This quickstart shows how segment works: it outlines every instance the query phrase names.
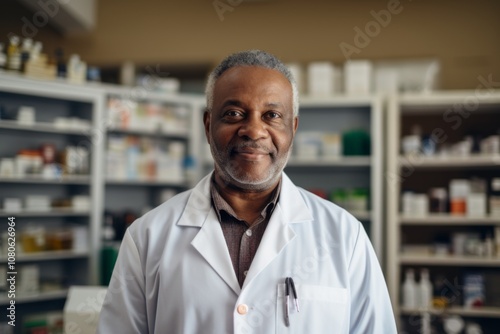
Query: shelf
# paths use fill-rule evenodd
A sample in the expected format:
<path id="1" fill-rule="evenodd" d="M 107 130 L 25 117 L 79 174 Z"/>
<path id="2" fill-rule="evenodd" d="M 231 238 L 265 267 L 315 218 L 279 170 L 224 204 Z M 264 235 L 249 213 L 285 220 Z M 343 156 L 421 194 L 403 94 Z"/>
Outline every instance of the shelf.
<path id="1" fill-rule="evenodd" d="M 500 155 L 492 155 L 475 154 L 468 156 L 426 156 L 422 155 L 400 156 L 398 161 L 400 167 L 409 167 L 418 169 L 421 168 L 460 168 L 493 167 L 500 168 Z"/>
<path id="2" fill-rule="evenodd" d="M 445 109 L 456 107 L 457 104 L 462 105 L 469 103 L 471 99 L 479 102 L 479 108 L 473 112 L 498 112 L 497 105 L 500 104 L 500 95 L 496 92 L 490 92 L 490 94 L 483 94 L 479 95 L 475 90 L 454 90 L 449 91 L 439 91 L 428 93 L 404 93 L 397 96 L 398 103 L 400 108 L 400 112 L 405 114 L 418 113 L 418 114 L 427 113 L 442 114 Z"/>
<path id="3" fill-rule="evenodd" d="M 450 314 L 471 317 L 496 318 L 500 318 L 500 307 L 485 307 L 471 308 L 457 307 L 452 307 L 441 309 L 431 308 L 433 309 L 415 309 L 401 308 L 399 312 L 403 315 L 411 315 L 429 313 L 435 315 L 446 315 Z"/>
<path id="4" fill-rule="evenodd" d="M 323 96 L 316 96 L 304 95 L 300 96 L 300 109 L 315 108 L 329 108 L 354 107 L 371 107 L 372 103 L 377 99 L 377 95 L 357 95 L 337 94 L 339 95 Z"/>
<path id="5" fill-rule="evenodd" d="M 346 167 L 369 167 L 371 164 L 371 156 L 357 156 L 347 157 L 343 156 L 336 158 L 334 157 L 330 158 L 322 157 L 311 159 L 306 159 L 294 157 L 291 157 L 286 167 Z"/>
<path id="6" fill-rule="evenodd" d="M 187 183 L 182 181 L 178 182 L 160 181 L 150 180 L 112 180 L 108 179 L 107 181 L 106 179 L 106 185 L 127 186 L 144 186 L 167 187 L 185 187 Z"/>
<path id="7" fill-rule="evenodd" d="M 16 263 L 22 262 L 39 261 L 61 260 L 66 259 L 70 259 L 83 258 L 88 257 L 89 253 L 87 252 L 68 250 L 70 251 L 48 251 L 33 253 L 22 253 L 18 252 L 16 258 Z M 7 258 L 2 256 L 0 259 L 0 263 L 7 263 Z"/>
<path id="8" fill-rule="evenodd" d="M 405 225 L 418 225 L 416 226 L 425 225 L 456 226 L 467 225 L 465 226 L 474 225 L 500 225 L 500 217 L 479 217 L 457 216 L 453 216 L 449 214 L 430 214 L 425 217 L 414 217 L 400 216 L 399 219 L 400 224 Z"/>
<path id="9" fill-rule="evenodd" d="M 4 120 L 0 120 L 0 129 L 22 131 L 28 131 L 44 133 L 63 134 L 69 135 L 73 135 L 88 136 L 91 130 L 90 126 L 86 127 L 72 128 L 64 128 L 58 127 L 51 123 L 36 123 L 32 125 L 24 125 L 20 124 L 16 121 Z"/>
<path id="10" fill-rule="evenodd" d="M 14 217 L 18 218 L 25 217 L 67 217 L 90 216 L 90 210 L 76 210 L 69 208 L 56 208 L 49 211 L 30 211 L 10 212 L 6 212 L 0 209 L 0 217 Z"/>
<path id="11" fill-rule="evenodd" d="M 88 185 L 90 182 L 90 177 L 86 175 L 64 176 L 60 179 L 54 178 L 46 178 L 42 176 L 34 175 L 30 175 L 25 177 L 0 177 L 0 183 L 17 183 L 40 184 L 63 184 Z"/>
<path id="12" fill-rule="evenodd" d="M 36 302 L 47 301 L 66 298 L 68 294 L 68 290 L 57 290 L 55 291 L 41 292 L 37 294 L 22 296 L 16 294 L 15 303 L 25 303 Z M 4 298 L 0 298 L 0 305 L 5 305 L 10 303 L 10 299 Z"/>
<path id="13" fill-rule="evenodd" d="M 403 254 L 399 256 L 399 260 L 400 264 L 407 265 L 429 265 L 452 266 L 471 266 L 500 267 L 500 258 L 488 258 L 484 257 L 464 256 L 453 256 L 451 255 L 445 256 L 425 255 L 417 254 L 416 255 L 410 254 Z"/>
<path id="14" fill-rule="evenodd" d="M 108 133 L 113 134 L 135 135 L 144 136 L 149 136 L 167 138 L 176 138 L 187 139 L 189 136 L 189 132 L 186 128 L 186 130 L 159 130 L 153 131 L 149 130 L 133 129 L 126 129 L 108 128 Z"/>

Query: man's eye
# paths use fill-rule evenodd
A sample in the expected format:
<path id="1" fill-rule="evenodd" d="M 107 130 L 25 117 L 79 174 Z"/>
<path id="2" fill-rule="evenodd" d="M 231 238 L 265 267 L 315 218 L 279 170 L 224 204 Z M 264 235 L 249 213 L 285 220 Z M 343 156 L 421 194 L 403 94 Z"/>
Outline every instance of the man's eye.
<path id="1" fill-rule="evenodd" d="M 234 110 L 230 110 L 224 113 L 225 118 L 226 117 L 238 117 L 242 115 L 241 112 Z"/>
<path id="2" fill-rule="evenodd" d="M 279 113 L 275 112 L 271 112 L 273 111 L 266 113 L 266 117 L 270 119 L 274 119 L 279 118 L 282 116 Z"/>

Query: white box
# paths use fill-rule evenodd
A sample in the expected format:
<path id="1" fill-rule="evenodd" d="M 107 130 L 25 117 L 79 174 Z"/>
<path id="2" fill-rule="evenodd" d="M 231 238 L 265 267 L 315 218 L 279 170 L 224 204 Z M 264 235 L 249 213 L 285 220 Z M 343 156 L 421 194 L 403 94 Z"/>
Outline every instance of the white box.
<path id="1" fill-rule="evenodd" d="M 87 252 L 89 247 L 88 246 L 88 227 L 86 226 L 75 225 L 71 228 L 73 235 L 73 250 L 76 252 Z"/>
<path id="2" fill-rule="evenodd" d="M 350 60 L 345 63 L 344 68 L 344 88 L 346 94 L 370 94 L 372 91 L 372 62 L 365 60 Z"/>
<path id="3" fill-rule="evenodd" d="M 90 210 L 90 196 L 84 195 L 77 195 L 72 197 L 72 208 L 77 211 L 85 211 Z"/>
<path id="4" fill-rule="evenodd" d="M 51 207 L 51 201 L 49 196 L 41 195 L 28 195 L 25 200 L 25 207 L 27 211 L 38 211 L 45 212 L 50 211 Z"/>
<path id="5" fill-rule="evenodd" d="M 3 204 L 3 208 L 5 212 L 20 212 L 22 208 L 22 202 L 20 198 L 5 198 Z"/>
<path id="6" fill-rule="evenodd" d="M 374 72 L 375 81 L 374 86 L 374 90 L 376 93 L 389 94 L 393 94 L 398 92 L 399 88 L 399 75 L 396 69 L 389 68 L 383 68 L 375 71 Z"/>
<path id="7" fill-rule="evenodd" d="M 434 91 L 439 88 L 440 64 L 437 59 L 402 59 L 398 60 L 374 61 L 374 74 L 376 82 L 376 92 L 387 92 L 394 89 L 392 79 L 394 71 L 397 75 L 397 92 L 420 92 L 424 93 Z M 388 81 L 380 87 L 381 77 L 385 77 Z M 387 89 L 388 84 L 391 89 Z"/>
<path id="8" fill-rule="evenodd" d="M 335 66 L 329 62 L 313 62 L 308 65 L 308 80 L 308 94 L 315 96 L 327 96 L 332 95 L 336 92 L 340 91 L 339 87 L 335 87 L 335 79 L 337 75 Z"/>
<path id="9" fill-rule="evenodd" d="M 38 294 L 40 291 L 40 271 L 38 265 L 24 265 L 18 269 L 18 273 L 19 272 L 18 276 L 19 280 L 17 290 L 20 296 L 24 296 Z"/>
<path id="10" fill-rule="evenodd" d="M 466 207 L 467 215 L 470 217 L 485 217 L 487 212 L 487 197 L 485 193 L 470 193 L 467 197 L 466 203 Z"/>
<path id="11" fill-rule="evenodd" d="M 96 333 L 99 316 L 107 291 L 107 287 L 95 286 L 71 286 L 68 295 L 64 308 L 64 333 Z"/>
<path id="12" fill-rule="evenodd" d="M 322 156 L 329 158 L 336 158 L 342 156 L 342 137 L 340 133 L 324 133 L 322 136 Z"/>
<path id="13" fill-rule="evenodd" d="M 301 160 L 310 160 L 319 158 L 321 150 L 322 142 L 322 133 L 314 131 L 304 131 L 296 134 L 295 140 L 295 155 L 297 159 Z"/>
<path id="14" fill-rule="evenodd" d="M 303 69 L 301 65 L 297 63 L 288 63 L 286 64 L 285 64 L 290 71 L 296 83 L 297 87 L 298 93 L 301 94 L 305 93 L 304 88 L 304 73 Z"/>

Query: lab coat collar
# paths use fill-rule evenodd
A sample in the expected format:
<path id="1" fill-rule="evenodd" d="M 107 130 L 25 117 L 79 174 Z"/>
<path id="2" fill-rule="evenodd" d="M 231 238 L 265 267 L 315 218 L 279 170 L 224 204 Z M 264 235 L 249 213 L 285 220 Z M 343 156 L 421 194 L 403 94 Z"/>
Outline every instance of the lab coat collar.
<path id="1" fill-rule="evenodd" d="M 194 187 L 186 205 L 186 207 L 177 225 L 182 226 L 193 226 L 202 227 L 212 207 L 210 196 L 210 182 L 212 174 L 206 176 Z M 289 223 L 297 223 L 312 220 L 312 215 L 309 209 L 304 202 L 298 189 L 284 172 L 282 174 L 282 186 L 278 206 L 282 207 L 282 219 Z"/>
<path id="2" fill-rule="evenodd" d="M 235 293 L 239 295 L 241 291 L 231 260 L 220 224 L 211 204 L 210 193 L 210 174 L 203 178 L 193 189 L 182 215 L 177 225 L 182 226 L 201 227 L 199 231 L 191 243 Z M 286 174 L 282 172 L 282 186 L 279 201 L 272 215 L 244 283 L 243 289 L 270 263 L 293 238 L 295 234 L 288 224 L 312 221 L 312 215 L 305 203 L 299 191 Z"/>

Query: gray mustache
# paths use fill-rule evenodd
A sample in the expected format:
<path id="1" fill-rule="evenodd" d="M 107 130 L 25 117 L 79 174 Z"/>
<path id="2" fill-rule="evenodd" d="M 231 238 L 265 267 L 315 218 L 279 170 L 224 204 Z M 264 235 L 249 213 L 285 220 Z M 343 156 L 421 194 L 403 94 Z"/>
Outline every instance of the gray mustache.
<path id="1" fill-rule="evenodd" d="M 268 148 L 260 145 L 254 142 L 243 142 L 232 147 L 230 151 L 245 149 L 245 148 L 249 148 L 258 150 L 263 151 L 267 153 L 271 153 L 273 151 Z"/>

